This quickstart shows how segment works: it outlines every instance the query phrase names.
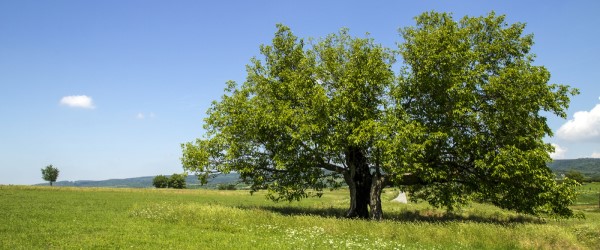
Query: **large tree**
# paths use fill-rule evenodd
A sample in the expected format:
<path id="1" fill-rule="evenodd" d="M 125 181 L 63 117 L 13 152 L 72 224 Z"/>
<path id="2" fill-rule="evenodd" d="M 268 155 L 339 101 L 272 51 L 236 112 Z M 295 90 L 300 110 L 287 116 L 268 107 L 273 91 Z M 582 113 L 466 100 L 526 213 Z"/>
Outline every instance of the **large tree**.
<path id="1" fill-rule="evenodd" d="M 383 187 L 392 185 L 413 191 L 415 198 L 422 198 L 434 205 L 450 209 L 474 199 L 487 201 L 504 208 L 532 214 L 548 213 L 569 216 L 573 195 L 571 183 L 557 184 L 546 165 L 551 146 L 542 142 L 542 138 L 552 133 L 540 111 L 548 111 L 564 117 L 571 90 L 563 85 L 548 85 L 549 73 L 543 67 L 532 66 L 533 58 L 529 51 L 533 37 L 522 34 L 523 24 L 506 25 L 502 16 L 491 15 L 454 21 L 450 15 L 431 12 L 417 17 L 417 26 L 400 30 L 405 42 L 399 46 L 405 66 L 398 76 L 392 71 L 397 52 L 377 44 L 371 38 L 352 38 L 345 29 L 309 45 L 292 34 L 288 27 L 279 24 L 271 45 L 261 46 L 262 60 L 253 58 L 247 68 L 247 79 L 242 85 L 228 82 L 225 95 L 209 109 L 205 123 L 206 137 L 184 144 L 182 162 L 184 169 L 196 172 L 204 182 L 210 173 L 237 171 L 253 190 L 268 189 L 268 197 L 274 200 L 296 200 L 313 195 L 320 196 L 325 187 L 338 187 L 344 181 L 350 192 L 350 206 L 346 215 L 352 217 L 382 219 L 380 194 Z"/>
<path id="2" fill-rule="evenodd" d="M 466 17 L 457 22 L 449 14 L 432 12 L 416 17 L 417 27 L 404 28 L 401 32 L 405 41 L 399 48 L 407 69 L 402 73 L 398 91 L 402 105 L 412 120 L 418 121 L 426 130 L 423 139 L 425 143 L 424 158 L 411 172 L 419 176 L 425 185 L 415 185 L 410 188 L 416 198 L 423 198 L 435 205 L 451 208 L 457 204 L 462 204 L 474 198 L 490 202 L 500 207 L 531 214 L 546 213 L 564 215 L 571 215 L 571 210 L 567 207 L 574 201 L 573 182 L 558 184 L 546 163 L 552 160 L 547 153 L 553 151 L 552 146 L 543 142 L 543 137 L 552 135 L 552 130 L 548 126 L 542 112 L 565 118 L 570 95 L 578 94 L 577 90 L 564 85 L 548 84 L 551 75 L 545 67 L 533 65 L 534 55 L 530 53 L 534 36 L 522 34 L 526 25 L 519 23 L 508 25 L 503 18 L 492 13 L 485 17 Z"/>
<path id="3" fill-rule="evenodd" d="M 42 176 L 43 180 L 48 181 L 49 181 L 50 185 L 51 187 L 54 181 L 55 183 L 59 174 L 59 170 L 51 165 L 49 165 L 42 169 L 41 168 Z"/>

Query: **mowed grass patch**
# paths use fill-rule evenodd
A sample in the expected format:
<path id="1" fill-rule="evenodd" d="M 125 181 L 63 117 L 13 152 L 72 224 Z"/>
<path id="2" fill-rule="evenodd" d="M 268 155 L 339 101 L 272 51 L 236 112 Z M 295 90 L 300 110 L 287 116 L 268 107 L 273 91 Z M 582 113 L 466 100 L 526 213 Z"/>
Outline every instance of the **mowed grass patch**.
<path id="1" fill-rule="evenodd" d="M 293 203 L 273 203 L 265 199 L 261 192 L 251 195 L 246 191 L 74 188 L 0 186 L 0 246 L 4 249 L 74 249 L 115 248 L 154 249 L 162 248 L 185 249 L 538 249 L 593 249 L 600 244 L 598 213 L 585 212 L 586 219 L 546 220 L 511 213 L 486 205 L 476 204 L 451 214 L 432 208 L 425 203 L 411 204 L 402 204 L 391 202 L 397 192 L 387 189 L 383 196 L 386 219 L 380 222 L 345 219 L 341 217 L 348 204 L 348 195 L 344 190 L 325 193 L 322 199 L 313 198 Z"/>
<path id="2" fill-rule="evenodd" d="M 579 196 L 575 203 L 575 207 L 579 209 L 588 211 L 593 212 L 600 212 L 600 183 L 585 183 L 578 188 Z"/>

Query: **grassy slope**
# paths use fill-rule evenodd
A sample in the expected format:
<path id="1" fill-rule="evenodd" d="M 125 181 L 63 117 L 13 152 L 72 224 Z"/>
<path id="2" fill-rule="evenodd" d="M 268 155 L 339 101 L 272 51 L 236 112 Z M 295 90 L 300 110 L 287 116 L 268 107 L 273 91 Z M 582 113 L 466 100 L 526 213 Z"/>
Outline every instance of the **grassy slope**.
<path id="1" fill-rule="evenodd" d="M 365 249 L 504 249 L 527 248 L 568 249 L 597 248 L 600 244 L 600 212 L 591 204 L 598 201 L 591 196 L 580 199 L 579 206 L 585 210 L 585 220 L 541 220 L 515 214 L 484 205 L 476 204 L 450 216 L 444 216 L 442 212 L 431 208 L 425 204 L 401 204 L 389 202 L 397 192 L 387 189 L 383 196 L 386 220 L 382 222 L 343 219 L 339 217 L 348 203 L 346 191 L 327 192 L 322 199 L 308 199 L 295 203 L 273 203 L 264 199 L 263 194 L 250 195 L 245 191 L 128 189 L 7 186 L 0 186 L 0 248 L 6 249 L 75 248 L 117 248 L 154 249 L 163 248 L 186 249 L 330 249 L 334 248 Z M 581 187 L 593 193 L 600 185 Z"/>

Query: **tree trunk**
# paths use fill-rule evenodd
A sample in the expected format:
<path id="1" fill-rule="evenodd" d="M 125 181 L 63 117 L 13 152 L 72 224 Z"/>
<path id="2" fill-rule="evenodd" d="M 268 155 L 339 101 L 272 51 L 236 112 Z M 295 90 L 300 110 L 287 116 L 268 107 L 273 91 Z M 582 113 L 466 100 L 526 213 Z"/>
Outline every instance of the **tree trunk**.
<path id="1" fill-rule="evenodd" d="M 356 197 L 356 186 L 354 182 L 353 183 L 352 178 L 349 172 L 344 172 L 343 176 L 345 181 L 349 188 L 350 196 L 350 206 L 345 216 L 349 218 L 353 218 L 357 217 L 356 210 L 356 202 L 357 204 Z"/>
<path id="2" fill-rule="evenodd" d="M 365 219 L 369 218 L 369 212 L 368 207 L 370 203 L 371 175 L 366 158 L 360 150 L 359 148 L 354 147 L 350 147 L 346 153 L 346 160 L 349 167 L 349 173 L 344 174 L 344 178 L 350 189 L 350 207 L 346 214 L 346 217 L 353 218 L 361 218 Z"/>
<path id="3" fill-rule="evenodd" d="M 52 186 L 52 181 L 50 181 L 50 186 Z"/>
<path id="4" fill-rule="evenodd" d="M 373 174 L 370 192 L 370 204 L 369 204 L 371 215 L 371 219 L 375 220 L 379 220 L 383 219 L 383 213 L 381 203 L 381 192 L 385 185 L 385 176 L 383 176 L 378 172 Z"/>

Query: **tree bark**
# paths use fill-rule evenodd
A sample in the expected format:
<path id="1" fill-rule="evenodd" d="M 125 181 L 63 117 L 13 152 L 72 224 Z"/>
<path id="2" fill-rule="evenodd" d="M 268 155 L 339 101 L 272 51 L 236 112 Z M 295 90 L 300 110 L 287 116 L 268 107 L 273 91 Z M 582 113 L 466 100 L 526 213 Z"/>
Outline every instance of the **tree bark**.
<path id="1" fill-rule="evenodd" d="M 344 179 L 349 188 L 350 196 L 350 206 L 348 210 L 347 211 L 345 216 L 349 218 L 353 218 L 357 217 L 356 210 L 356 202 L 357 204 L 356 197 L 356 186 L 349 172 L 344 172 Z"/>
<path id="2" fill-rule="evenodd" d="M 370 191 L 370 202 L 369 206 L 371 215 L 370 218 L 374 220 L 379 220 L 383 219 L 383 213 L 381 203 L 381 192 L 385 185 L 385 177 L 378 172 L 373 174 Z"/>
<path id="3" fill-rule="evenodd" d="M 370 192 L 372 179 L 367 160 L 359 148 L 351 147 L 346 151 L 346 159 L 350 172 L 344 175 L 346 183 L 348 184 L 350 191 L 351 198 L 350 207 L 346 214 L 346 217 L 353 218 L 359 218 L 368 219 L 369 217 Z"/>

